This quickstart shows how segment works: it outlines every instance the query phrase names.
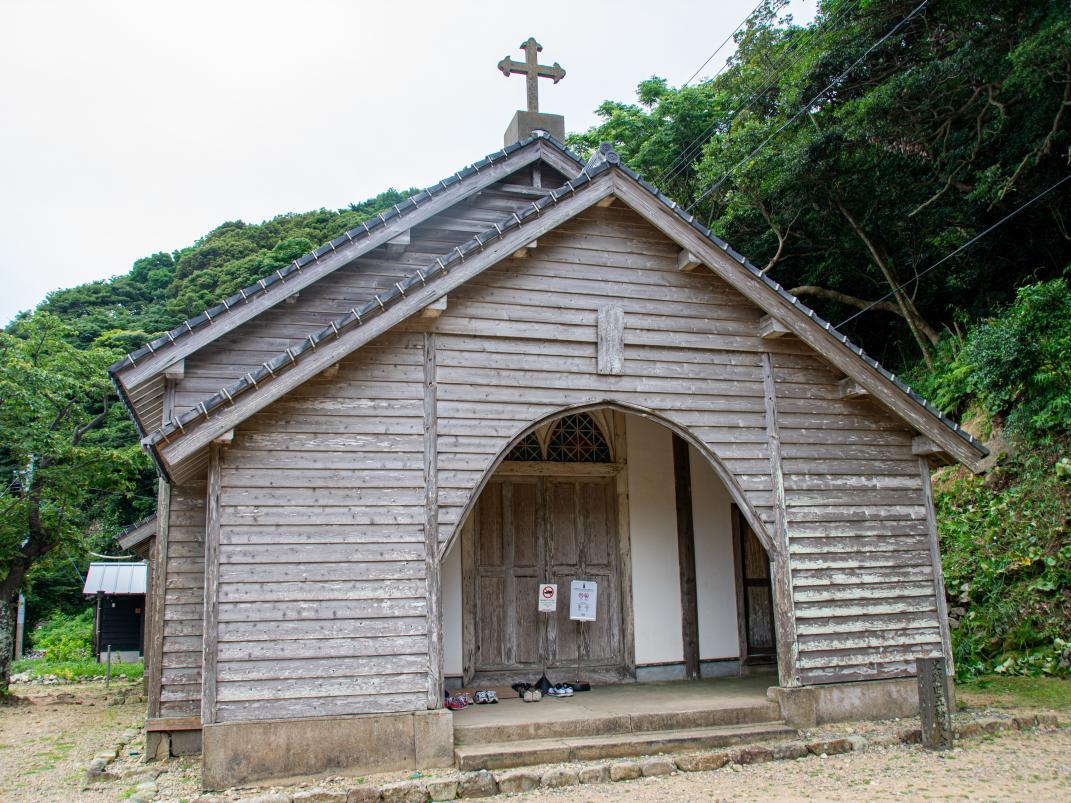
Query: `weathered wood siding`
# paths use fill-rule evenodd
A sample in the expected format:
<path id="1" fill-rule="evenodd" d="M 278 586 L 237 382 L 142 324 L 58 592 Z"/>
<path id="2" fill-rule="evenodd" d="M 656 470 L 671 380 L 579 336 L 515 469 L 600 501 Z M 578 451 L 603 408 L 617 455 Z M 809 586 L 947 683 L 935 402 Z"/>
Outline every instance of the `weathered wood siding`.
<path id="1" fill-rule="evenodd" d="M 592 209 L 542 238 L 528 258 L 506 260 L 456 292 L 435 328 L 438 346 L 440 536 L 445 539 L 451 535 L 477 483 L 506 442 L 535 420 L 566 407 L 609 399 L 657 411 L 691 432 L 717 454 L 765 522 L 772 521 L 768 451 L 760 352 L 767 348 L 791 354 L 805 351 L 797 341 L 762 341 L 756 331 L 761 312 L 723 282 L 708 274 L 677 271 L 678 247 L 627 209 Z M 610 304 L 624 309 L 624 356 L 620 375 L 597 374 L 597 310 Z"/>
<path id="2" fill-rule="evenodd" d="M 805 683 L 872 678 L 913 673 L 915 657 L 942 653 L 924 496 L 917 455 L 912 454 L 912 432 L 867 400 L 842 400 L 837 375 L 813 356 L 774 355 L 774 369 L 785 488 L 786 518 L 799 649 L 798 670 Z"/>
<path id="3" fill-rule="evenodd" d="M 763 313 L 707 271 L 681 272 L 677 268 L 678 247 L 630 211 L 613 208 L 590 210 L 543 238 L 529 257 L 503 262 L 450 296 L 450 305 L 436 325 L 437 356 L 440 539 L 450 538 L 477 484 L 508 441 L 533 421 L 567 406 L 610 400 L 651 409 L 693 433 L 721 460 L 776 542 L 774 505 L 762 366 L 762 353 L 771 353 L 775 374 L 776 410 L 791 562 L 790 588 L 799 636 L 798 676 L 803 683 L 895 676 L 912 673 L 914 656 L 941 652 L 923 493 L 910 433 L 894 418 L 866 401 L 840 400 L 837 375 L 795 338 L 761 339 L 757 328 Z M 620 376 L 597 374 L 597 311 L 611 303 L 624 307 L 624 358 Z"/>
<path id="4" fill-rule="evenodd" d="M 307 383 L 240 427 L 232 443 L 222 450 L 216 721 L 226 721 L 425 709 L 428 662 L 424 544 L 423 335 L 400 332 L 387 334 L 342 363 L 337 374 Z"/>
<path id="5" fill-rule="evenodd" d="M 204 569 L 205 506 L 205 486 L 203 482 L 171 487 L 161 658 L 161 684 L 160 717 L 187 717 L 200 715 Z"/>

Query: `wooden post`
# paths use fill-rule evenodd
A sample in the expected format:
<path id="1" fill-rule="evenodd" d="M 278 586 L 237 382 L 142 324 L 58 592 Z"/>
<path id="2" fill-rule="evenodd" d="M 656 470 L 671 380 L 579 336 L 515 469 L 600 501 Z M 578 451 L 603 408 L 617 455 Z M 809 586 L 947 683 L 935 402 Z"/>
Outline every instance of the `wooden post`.
<path id="1" fill-rule="evenodd" d="M 14 656 L 15 660 L 21 660 L 23 656 L 23 647 L 25 623 L 25 597 L 23 593 L 19 591 L 17 605 Z"/>
<path id="2" fill-rule="evenodd" d="M 784 687 L 799 686 L 801 682 L 797 668 L 798 650 L 787 526 L 780 439 L 777 417 L 776 390 L 773 374 L 772 358 L 769 352 L 762 352 L 766 425 L 770 454 L 772 495 L 775 523 L 774 541 L 776 553 L 770 556 L 773 575 L 775 628 L 775 635 L 780 685 Z"/>
<path id="3" fill-rule="evenodd" d="M 919 457 L 919 470 L 927 521 L 927 531 L 933 575 L 936 611 L 942 642 L 942 651 L 944 655 L 946 672 L 950 675 L 954 673 L 954 668 L 946 595 L 940 551 L 935 509 L 933 500 L 930 467 L 926 457 Z"/>
<path id="4" fill-rule="evenodd" d="M 944 657 L 916 658 L 919 705 L 921 724 L 921 742 L 924 747 L 937 750 L 950 749 L 953 745 L 953 732 L 950 682 Z"/>
<path id="5" fill-rule="evenodd" d="M 437 399 L 435 335 L 427 332 L 424 336 L 424 470 L 425 492 L 425 558 L 428 647 L 428 676 L 427 709 L 437 709 L 443 706 L 444 671 L 442 641 L 441 586 L 438 540 L 437 439 Z"/>
<path id="6" fill-rule="evenodd" d="M 209 457 L 206 506 L 205 563 L 203 630 L 203 641 L 201 719 L 203 724 L 212 724 L 216 722 L 217 692 L 218 597 L 221 505 L 221 444 L 214 442 L 209 446 Z"/>
<path id="7" fill-rule="evenodd" d="M 678 544 L 678 554 L 682 616 L 681 620 L 685 674 L 688 679 L 699 678 L 699 646 L 694 527 L 693 517 L 691 479 L 688 444 L 675 432 L 672 437 Z"/>
<path id="8" fill-rule="evenodd" d="M 734 575 L 736 592 L 737 617 L 740 667 L 740 675 L 746 674 L 748 660 L 748 647 L 746 613 L 746 594 L 744 570 L 744 552 L 742 518 L 742 514 L 737 503 L 731 503 L 730 512 L 732 534 Z"/>
<path id="9" fill-rule="evenodd" d="M 157 519 L 157 534 L 155 538 L 152 572 L 150 639 L 147 658 L 146 673 L 148 677 L 148 718 L 160 717 L 161 707 L 162 667 L 162 652 L 167 565 L 170 497 L 170 484 L 161 478 L 158 484 Z"/>

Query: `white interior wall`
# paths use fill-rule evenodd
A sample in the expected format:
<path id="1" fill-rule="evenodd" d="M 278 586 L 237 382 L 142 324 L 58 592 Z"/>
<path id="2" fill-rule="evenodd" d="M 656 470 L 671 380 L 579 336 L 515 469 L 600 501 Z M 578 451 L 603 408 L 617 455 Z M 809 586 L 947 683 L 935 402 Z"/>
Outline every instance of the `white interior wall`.
<path id="1" fill-rule="evenodd" d="M 629 416 L 626 425 L 629 501 L 629 517 L 632 563 L 635 654 L 637 664 L 679 662 L 683 660 L 683 650 L 671 432 L 660 424 L 635 416 Z"/>
<path id="2" fill-rule="evenodd" d="M 695 544 L 699 640 L 700 660 L 706 660 L 739 657 L 739 643 L 731 519 L 731 500 L 727 489 L 705 458 L 693 448 L 689 447 Z"/>
<path id="3" fill-rule="evenodd" d="M 631 543 L 636 662 L 640 665 L 683 661 L 683 652 L 671 431 L 658 424 L 636 416 L 628 416 L 626 426 L 629 473 L 629 519 Z M 700 657 L 704 660 L 736 657 L 739 653 L 737 631 L 735 578 L 728 490 L 699 453 L 690 448 L 699 619 Z M 444 674 L 459 677 L 462 673 L 462 574 L 459 544 L 454 546 L 442 564 Z"/>
<path id="4" fill-rule="evenodd" d="M 461 553 L 460 544 L 456 541 L 454 546 L 444 559 L 441 569 L 442 609 L 443 623 L 443 656 L 445 676 L 461 676 L 463 672 L 462 643 L 462 576 Z"/>

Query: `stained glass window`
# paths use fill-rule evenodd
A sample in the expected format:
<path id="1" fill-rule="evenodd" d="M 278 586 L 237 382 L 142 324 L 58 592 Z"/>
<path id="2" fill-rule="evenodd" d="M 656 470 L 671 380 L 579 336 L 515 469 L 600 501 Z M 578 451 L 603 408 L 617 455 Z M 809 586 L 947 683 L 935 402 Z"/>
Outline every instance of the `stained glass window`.
<path id="1" fill-rule="evenodd" d="M 543 461 L 543 456 L 541 446 L 536 432 L 532 432 L 519 442 L 508 455 L 506 459 L 510 461 Z"/>
<path id="2" fill-rule="evenodd" d="M 546 460 L 556 462 L 600 463 L 612 461 L 610 447 L 590 414 L 581 413 L 568 415 L 556 422 L 547 445 Z"/>

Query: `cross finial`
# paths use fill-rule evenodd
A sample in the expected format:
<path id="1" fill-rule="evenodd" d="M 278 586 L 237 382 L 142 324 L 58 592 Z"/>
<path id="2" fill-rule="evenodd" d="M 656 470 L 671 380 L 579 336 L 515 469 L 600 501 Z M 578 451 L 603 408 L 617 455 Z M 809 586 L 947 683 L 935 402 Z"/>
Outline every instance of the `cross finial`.
<path id="1" fill-rule="evenodd" d="M 548 77 L 553 79 L 553 83 L 558 83 L 566 74 L 565 70 L 556 62 L 549 67 L 538 64 L 538 53 L 542 51 L 542 46 L 531 36 L 527 41 L 523 42 L 519 47 L 527 53 L 525 62 L 517 62 L 507 56 L 499 62 L 498 68 L 507 78 L 512 74 L 526 74 L 528 112 L 539 112 L 537 77 Z"/>

